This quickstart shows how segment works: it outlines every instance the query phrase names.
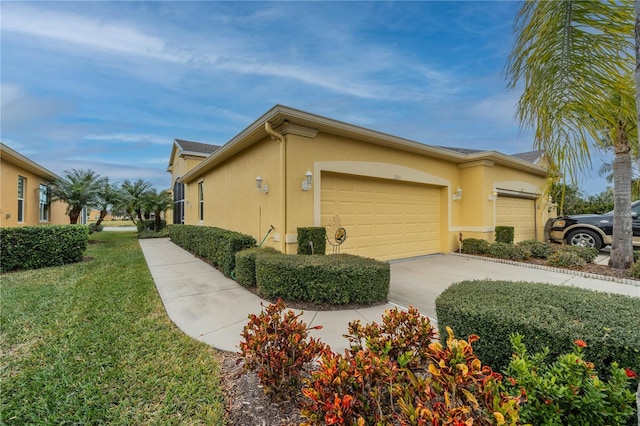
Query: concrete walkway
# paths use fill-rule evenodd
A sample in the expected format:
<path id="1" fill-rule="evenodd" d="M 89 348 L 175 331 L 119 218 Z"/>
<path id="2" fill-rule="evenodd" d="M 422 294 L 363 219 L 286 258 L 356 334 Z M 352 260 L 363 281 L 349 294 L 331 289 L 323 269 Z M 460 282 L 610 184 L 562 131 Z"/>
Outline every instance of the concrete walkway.
<path id="1" fill-rule="evenodd" d="M 422 313 L 430 317 L 435 326 L 435 298 L 452 283 L 465 280 L 484 279 L 545 282 L 560 285 L 568 285 L 640 297 L 640 283 L 619 283 L 549 270 L 537 269 L 456 255 L 435 255 L 391 263 L 391 288 L 389 296 L 390 303 L 367 308 L 335 311 L 305 311 L 301 318 L 308 326 L 323 325 L 322 330 L 314 330 L 310 333 L 331 346 L 334 351 L 341 351 L 347 347 L 347 341 L 342 335 L 347 332 L 348 323 L 355 320 L 365 323 L 374 321 L 380 322 L 384 310 L 414 306 Z M 168 239 L 143 239 L 139 242 L 153 278 L 168 315 L 175 324 L 188 335 L 222 350 L 237 352 L 242 330 L 250 313 L 259 314 L 263 300 L 228 278 L 211 266 L 174 244 Z"/>

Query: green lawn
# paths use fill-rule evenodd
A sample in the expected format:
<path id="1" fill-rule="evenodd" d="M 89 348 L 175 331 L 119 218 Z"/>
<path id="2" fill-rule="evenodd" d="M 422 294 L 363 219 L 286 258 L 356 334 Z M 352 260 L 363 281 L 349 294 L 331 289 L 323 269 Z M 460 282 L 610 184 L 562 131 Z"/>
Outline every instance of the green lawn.
<path id="1" fill-rule="evenodd" d="M 188 337 L 175 327 L 167 318 L 134 233 L 98 233 L 92 235 L 86 255 L 94 259 L 88 262 L 59 267 L 5 274 L 0 277 L 0 352 L 1 424 L 196 424 L 223 425 L 224 405 L 215 350 Z"/>

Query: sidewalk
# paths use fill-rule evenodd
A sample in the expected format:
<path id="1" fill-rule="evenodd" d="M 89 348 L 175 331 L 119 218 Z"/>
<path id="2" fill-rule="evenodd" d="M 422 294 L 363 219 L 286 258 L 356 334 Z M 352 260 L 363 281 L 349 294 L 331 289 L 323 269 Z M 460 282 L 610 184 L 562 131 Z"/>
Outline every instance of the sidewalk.
<path id="1" fill-rule="evenodd" d="M 557 270 L 531 268 L 502 262 L 498 263 L 459 255 L 438 255 L 391 263 L 391 287 L 389 298 L 392 303 L 361 309 L 330 311 L 305 311 L 301 318 L 308 326 L 323 325 L 321 330 L 312 330 L 311 334 L 331 346 L 334 351 L 341 351 L 347 347 L 347 341 L 342 335 L 347 332 L 348 323 L 357 320 L 366 323 L 375 321 L 379 323 L 385 310 L 412 305 L 431 318 L 435 327 L 435 298 L 452 283 L 470 279 L 484 279 L 544 282 L 559 285 L 567 285 L 640 297 L 640 282 L 620 283 Z M 242 330 L 248 319 L 248 314 L 259 314 L 261 310 L 261 299 L 218 271 L 210 265 L 174 244 L 168 239 L 139 239 L 140 245 L 155 283 L 168 315 L 175 324 L 188 335 L 222 350 L 237 352 Z"/>
<path id="2" fill-rule="evenodd" d="M 139 241 L 153 278 L 168 315 L 175 324 L 188 335 L 221 350 L 237 352 L 243 328 L 247 323 L 249 314 L 260 314 L 262 300 L 211 266 L 166 239 L 141 239 Z M 388 304 L 356 310 L 324 311 L 304 311 L 301 319 L 309 326 L 322 325 L 323 329 L 311 331 L 312 335 L 320 339 L 335 351 L 341 351 L 347 347 L 347 340 L 341 336 L 348 331 L 348 323 L 358 319 L 365 323 L 374 321 L 380 322 L 383 311 L 394 308 L 392 304 Z M 292 308 L 294 312 L 301 312 Z"/>

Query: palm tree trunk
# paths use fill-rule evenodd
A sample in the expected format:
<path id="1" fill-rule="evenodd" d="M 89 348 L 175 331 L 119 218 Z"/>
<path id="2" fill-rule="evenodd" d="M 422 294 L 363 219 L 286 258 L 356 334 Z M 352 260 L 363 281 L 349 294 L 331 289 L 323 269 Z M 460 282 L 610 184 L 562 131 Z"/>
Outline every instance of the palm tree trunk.
<path id="1" fill-rule="evenodd" d="M 106 216 L 107 215 L 107 211 L 108 210 L 104 209 L 100 211 L 100 215 L 95 225 L 96 229 L 100 225 Z"/>
<path id="2" fill-rule="evenodd" d="M 624 131 L 620 131 L 615 142 L 614 149 L 615 155 L 613 163 L 614 189 L 614 208 L 612 242 L 611 254 L 609 262 L 609 266 L 616 269 L 628 269 L 633 261 L 632 232 L 631 199 L 631 179 L 632 181 L 631 152 L 630 145 L 627 135 Z"/>
<path id="3" fill-rule="evenodd" d="M 79 216 L 80 216 L 81 210 L 77 210 L 73 209 L 69 211 L 70 224 L 77 224 Z"/>

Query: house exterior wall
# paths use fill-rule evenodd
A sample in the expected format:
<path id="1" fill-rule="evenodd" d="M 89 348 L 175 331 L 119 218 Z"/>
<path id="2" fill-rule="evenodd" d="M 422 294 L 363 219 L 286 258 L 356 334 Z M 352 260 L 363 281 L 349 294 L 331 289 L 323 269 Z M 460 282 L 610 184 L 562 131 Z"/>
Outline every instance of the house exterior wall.
<path id="1" fill-rule="evenodd" d="M 333 185 L 340 182 L 339 176 L 352 175 L 359 179 L 345 179 L 344 183 L 386 186 L 385 182 L 403 185 L 405 189 L 417 184 L 433 200 L 429 218 L 437 218 L 438 223 L 428 219 L 429 235 L 437 235 L 436 247 L 440 253 L 458 250 L 460 235 L 464 238 L 481 238 L 493 242 L 496 223 L 496 197 L 520 197 L 535 200 L 537 237 L 542 240 L 544 224 L 548 216 L 546 197 L 542 195 L 546 180 L 543 170 L 527 163 L 501 154 L 483 153 L 474 156 L 423 148 L 392 137 L 349 127 L 346 123 L 332 122 L 328 124 L 320 118 L 317 127 L 311 122 L 308 127 L 282 119 L 274 132 L 260 119 L 242 132 L 209 161 L 188 172 L 184 180 L 186 196 L 185 223 L 224 228 L 251 235 L 260 243 L 272 225 L 273 229 L 263 244 L 274 247 L 285 253 L 296 253 L 297 227 L 326 226 L 329 204 L 323 202 L 323 176 L 332 179 Z M 204 217 L 199 219 L 198 184 L 204 187 Z M 390 229 L 401 229 L 396 225 L 373 221 L 374 226 L 389 227 L 378 234 L 382 237 L 390 234 Z M 301 188 L 307 170 L 312 173 L 312 188 L 306 191 Z M 257 175 L 268 188 L 267 194 L 256 190 Z M 457 201 L 452 195 L 460 187 L 463 196 Z M 366 191 L 361 191 L 358 199 L 362 201 Z M 405 226 L 401 232 L 409 232 L 410 226 Z M 340 199 L 350 202 L 348 195 Z M 173 179 L 178 175 L 174 166 Z M 393 205 L 386 210 L 398 210 Z M 435 248 L 429 244 L 428 253 Z M 404 203 L 400 198 L 397 207 Z M 504 218 L 503 210 L 498 216 Z"/>
<path id="2" fill-rule="evenodd" d="M 483 238 L 492 241 L 495 230 L 495 202 L 489 199 L 495 188 L 514 191 L 527 191 L 531 194 L 539 193 L 545 181 L 543 177 L 501 166 L 485 160 L 462 165 L 322 132 L 310 137 L 286 132 L 286 153 L 282 142 L 267 137 L 188 183 L 186 191 L 187 204 L 185 219 L 186 223 L 220 227 L 250 234 L 260 242 L 272 224 L 274 229 L 264 243 L 287 253 L 296 253 L 297 227 L 321 226 L 320 211 L 323 172 L 334 172 L 374 178 L 417 183 L 439 188 L 440 222 L 440 239 L 438 245 L 441 252 L 458 250 L 460 233 L 466 238 Z M 205 210 L 203 221 L 198 218 L 198 182 L 204 185 Z M 312 189 L 308 191 L 301 190 L 306 171 L 311 171 L 313 175 Z M 269 189 L 266 194 L 256 190 L 255 179 L 259 174 Z M 451 196 L 458 187 L 463 191 L 461 200 L 454 201 Z M 542 207 L 539 223 L 544 223 Z M 542 238 L 542 227 L 538 225 L 538 234 Z"/>
<path id="3" fill-rule="evenodd" d="M 48 185 L 52 181 L 29 170 L 17 160 L 9 162 L 3 153 L 0 159 L 0 227 L 9 227 L 28 226 L 69 224 L 69 219 L 66 213 L 66 204 L 62 202 L 51 202 L 48 221 L 40 221 L 40 215 L 39 192 L 41 184 Z M 24 200 L 24 222 L 18 222 L 18 176 L 25 177 Z"/>
<path id="4" fill-rule="evenodd" d="M 280 152 L 279 143 L 266 136 L 264 139 L 212 170 L 187 183 L 185 191 L 187 201 L 185 211 L 185 223 L 219 227 L 252 235 L 259 242 L 272 224 L 275 229 L 266 244 L 280 249 L 280 235 L 284 236 L 283 214 L 279 214 L 282 203 Z M 205 211 L 203 221 L 199 217 L 198 185 L 201 181 L 204 188 Z M 268 186 L 268 194 L 256 190 L 256 176 L 261 176 L 264 184 Z"/>

